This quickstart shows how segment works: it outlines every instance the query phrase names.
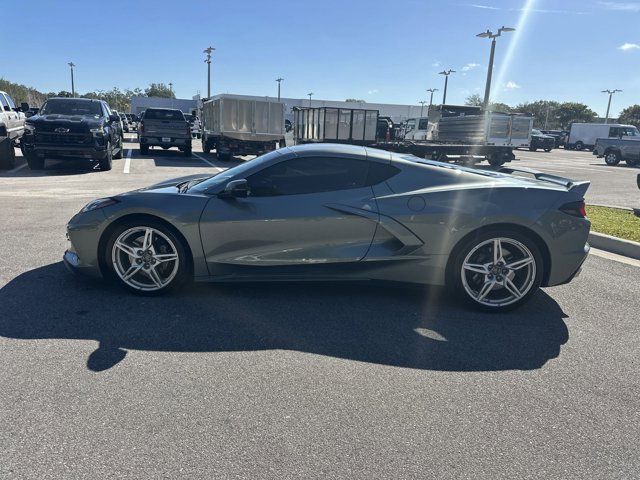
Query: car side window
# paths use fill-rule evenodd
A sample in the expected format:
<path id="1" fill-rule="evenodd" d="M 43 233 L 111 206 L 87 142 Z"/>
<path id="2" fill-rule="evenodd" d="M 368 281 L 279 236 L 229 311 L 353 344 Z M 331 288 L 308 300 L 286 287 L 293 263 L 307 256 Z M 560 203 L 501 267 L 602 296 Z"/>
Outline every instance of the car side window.
<path id="1" fill-rule="evenodd" d="M 609 133 L 609 137 L 612 138 L 614 138 L 619 137 L 620 133 L 620 129 L 617 127 L 610 127 Z"/>
<path id="2" fill-rule="evenodd" d="M 0 103 L 2 104 L 2 108 L 3 110 L 7 110 L 10 108 L 9 105 L 9 104 L 4 94 L 0 93 Z"/>
<path id="3" fill-rule="evenodd" d="M 254 197 L 304 194 L 360 188 L 366 186 L 368 171 L 368 161 L 335 157 L 305 157 L 283 161 L 262 170 L 248 177 L 247 180 L 251 193 Z"/>
<path id="4" fill-rule="evenodd" d="M 419 120 L 418 129 L 419 130 L 426 130 L 428 127 L 428 119 L 424 118 Z"/>
<path id="5" fill-rule="evenodd" d="M 405 131 L 408 132 L 409 132 L 415 129 L 415 120 L 412 119 L 407 121 Z"/>
<path id="6" fill-rule="evenodd" d="M 16 107 L 15 103 L 14 102 L 11 97 L 7 94 L 5 94 L 7 100 L 10 107 L 10 108 L 15 109 Z"/>

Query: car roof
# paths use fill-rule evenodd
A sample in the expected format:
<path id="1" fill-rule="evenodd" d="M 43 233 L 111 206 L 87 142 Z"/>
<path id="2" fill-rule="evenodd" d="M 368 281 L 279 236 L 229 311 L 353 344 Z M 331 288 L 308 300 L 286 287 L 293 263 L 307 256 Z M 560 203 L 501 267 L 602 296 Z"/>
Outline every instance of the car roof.
<path id="1" fill-rule="evenodd" d="M 343 156 L 375 161 L 381 161 L 389 164 L 391 160 L 391 153 L 386 151 L 357 145 L 332 143 L 321 143 L 319 144 L 305 144 L 288 147 L 286 147 L 287 153 L 297 156 L 306 156 L 315 155 L 319 156 L 323 155 L 332 156 Z"/>

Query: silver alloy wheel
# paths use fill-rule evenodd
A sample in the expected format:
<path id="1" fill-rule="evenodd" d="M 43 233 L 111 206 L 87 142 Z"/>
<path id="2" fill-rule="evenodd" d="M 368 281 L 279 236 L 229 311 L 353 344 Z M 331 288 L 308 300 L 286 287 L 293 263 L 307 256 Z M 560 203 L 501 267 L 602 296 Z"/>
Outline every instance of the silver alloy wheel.
<path id="1" fill-rule="evenodd" d="M 112 260 L 114 269 L 119 278 L 130 287 L 143 291 L 156 291 L 169 285 L 178 272 L 179 264 L 179 258 L 177 249 L 173 242 L 163 233 L 155 228 L 144 226 L 136 226 L 121 233 L 117 238 L 112 247 Z"/>
<path id="2" fill-rule="evenodd" d="M 617 154 L 613 152 L 609 152 L 605 157 L 605 162 L 610 165 L 614 165 L 619 162 L 618 161 Z"/>
<path id="3" fill-rule="evenodd" d="M 522 243 L 510 238 L 498 237 L 484 241 L 477 245 L 468 253 L 462 265 L 461 274 L 462 283 L 466 292 L 472 299 L 481 304 L 490 307 L 500 307 L 512 304 L 524 297 L 533 286 L 536 276 L 536 261 L 530 250 Z"/>

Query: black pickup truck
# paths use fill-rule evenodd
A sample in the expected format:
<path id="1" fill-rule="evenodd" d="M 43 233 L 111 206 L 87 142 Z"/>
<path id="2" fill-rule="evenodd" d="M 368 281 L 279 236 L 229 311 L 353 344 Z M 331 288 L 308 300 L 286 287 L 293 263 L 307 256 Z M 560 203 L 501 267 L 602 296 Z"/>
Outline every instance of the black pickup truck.
<path id="1" fill-rule="evenodd" d="M 25 123 L 25 131 L 22 141 L 23 152 L 31 170 L 40 170 L 44 168 L 46 158 L 66 159 L 77 158 L 84 158 L 97 161 L 102 170 L 111 170 L 112 160 L 122 158 L 122 135 L 119 124 L 120 118 L 111 112 L 106 102 L 98 100 L 71 98 L 50 98 L 44 104 L 37 115 L 28 118 Z"/>

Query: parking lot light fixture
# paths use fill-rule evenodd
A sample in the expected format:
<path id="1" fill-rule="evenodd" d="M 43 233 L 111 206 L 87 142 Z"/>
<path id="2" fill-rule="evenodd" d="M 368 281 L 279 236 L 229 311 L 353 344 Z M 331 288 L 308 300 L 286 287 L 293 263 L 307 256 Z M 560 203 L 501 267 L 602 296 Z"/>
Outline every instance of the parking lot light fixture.
<path id="1" fill-rule="evenodd" d="M 618 89 L 611 90 L 607 89 L 608 90 L 602 90 L 602 93 L 607 93 L 609 96 L 607 108 L 606 112 L 605 121 L 604 123 L 607 124 L 608 122 L 612 97 L 615 93 L 618 93 L 623 91 Z"/>
<path id="2" fill-rule="evenodd" d="M 311 106 L 311 99 L 314 94 L 313 92 L 309 92 L 307 95 L 309 96 L 309 109 Z"/>
<path id="3" fill-rule="evenodd" d="M 424 101 L 419 101 L 419 102 L 421 105 L 420 117 L 424 116 L 423 115 L 423 110 L 424 106 L 427 102 L 423 100 Z"/>
<path id="4" fill-rule="evenodd" d="M 210 46 L 207 48 L 202 52 L 206 54 L 206 58 L 203 62 L 207 63 L 208 68 L 207 87 L 207 98 L 211 98 L 211 61 L 212 53 L 215 49 L 214 47 Z"/>
<path id="5" fill-rule="evenodd" d="M 445 77 L 445 81 L 442 105 L 446 104 L 446 100 L 448 84 L 448 79 L 449 75 L 456 72 L 455 70 L 450 69 L 448 70 L 444 70 L 441 72 L 439 72 L 440 75 L 444 75 Z"/>
<path id="6" fill-rule="evenodd" d="M 280 77 L 276 79 L 276 81 L 278 84 L 278 91 L 277 96 L 278 102 L 280 102 L 281 94 L 281 83 L 284 79 Z"/>
<path id="7" fill-rule="evenodd" d="M 488 29 L 484 32 L 475 35 L 480 38 L 488 38 L 492 40 L 487 75 L 483 105 L 484 110 L 487 110 L 489 103 L 491 85 L 496 43 L 496 39 L 502 35 L 502 33 L 511 32 L 515 31 L 515 28 L 507 27 L 502 26 L 495 34 Z"/>
<path id="8" fill-rule="evenodd" d="M 68 64 L 70 68 L 71 74 L 71 85 L 72 95 L 75 99 L 75 94 L 74 75 L 74 69 L 75 65 L 73 62 L 69 62 Z"/>

